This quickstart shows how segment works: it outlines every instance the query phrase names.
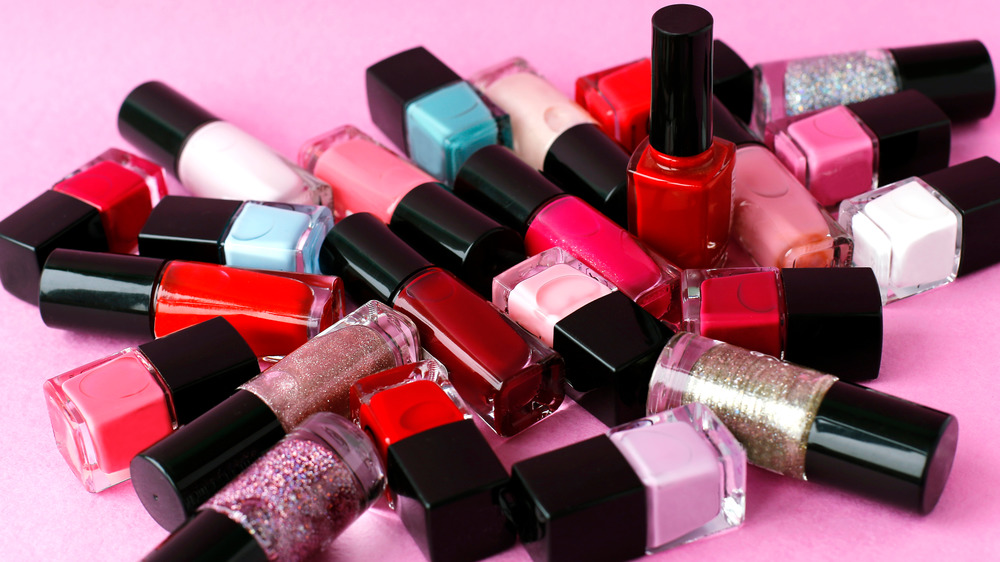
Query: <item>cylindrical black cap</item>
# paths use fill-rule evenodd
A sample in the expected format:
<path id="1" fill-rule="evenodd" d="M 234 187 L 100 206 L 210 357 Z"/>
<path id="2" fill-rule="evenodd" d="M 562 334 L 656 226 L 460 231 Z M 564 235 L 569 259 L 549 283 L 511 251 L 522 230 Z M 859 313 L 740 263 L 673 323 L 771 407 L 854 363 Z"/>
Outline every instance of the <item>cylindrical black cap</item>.
<path id="1" fill-rule="evenodd" d="M 948 165 L 951 143 L 951 123 L 946 114 L 928 98 L 919 92 L 909 90 L 887 96 L 854 103 L 847 106 L 878 137 L 878 182 L 882 185 L 943 168 Z"/>
<path id="2" fill-rule="evenodd" d="M 461 77 L 423 47 L 417 47 L 384 59 L 366 69 L 366 87 L 371 120 L 395 145 L 409 154 L 406 130 L 406 107 L 411 101 L 443 86 L 461 81 Z"/>
<path id="3" fill-rule="evenodd" d="M 713 18 L 709 12 L 700 7 L 684 4 L 663 7 L 652 16 L 653 35 L 652 42 L 652 91 L 650 111 L 649 145 L 657 151 L 672 156 L 694 156 L 704 152 L 712 145 L 712 110 L 711 105 L 713 72 L 712 39 Z"/>
<path id="4" fill-rule="evenodd" d="M 348 292 L 360 303 L 375 299 L 390 304 L 405 281 L 418 272 L 434 265 L 393 233 L 382 221 L 369 213 L 355 213 L 336 223 L 324 240 L 321 256 L 321 269 L 341 277 Z"/>
<path id="5" fill-rule="evenodd" d="M 903 89 L 912 89 L 920 91 L 932 99 L 953 121 L 963 121 L 983 118 L 989 115 L 993 107 L 996 93 L 994 70 L 989 53 L 985 46 L 977 39 L 957 42 L 889 49 L 896 63 Z"/>
<path id="6" fill-rule="evenodd" d="M 870 268 L 785 268 L 780 270 L 786 313 L 786 339 L 783 359 L 851 381 L 869 380 L 878 377 L 882 353 L 883 331 L 882 304 L 878 281 Z"/>
<path id="7" fill-rule="evenodd" d="M 228 233 L 234 216 L 244 203 L 240 201 L 169 195 L 163 198 L 153 210 L 139 235 L 139 253 L 144 256 L 171 259 L 180 259 L 219 264 L 225 264 L 223 243 Z"/>
<path id="8" fill-rule="evenodd" d="M 714 136 L 727 140 L 733 143 L 738 147 L 754 144 L 761 145 L 765 145 L 754 134 L 750 132 L 746 124 L 738 118 L 721 102 L 719 98 L 713 99 L 713 106 Z"/>
<path id="9" fill-rule="evenodd" d="M 962 235 L 958 276 L 965 275 L 1000 262 L 1000 163 L 989 157 L 983 157 L 925 175 L 920 177 L 945 197 L 961 214 Z"/>
<path id="10" fill-rule="evenodd" d="M 231 397 L 134 457 L 130 464 L 130 471 L 133 487 L 146 510 L 156 522 L 169 531 L 176 529 L 196 511 L 200 506 L 285 436 L 285 432 L 272 410 L 253 393 L 239 389 Z"/>
<path id="11" fill-rule="evenodd" d="M 454 193 L 490 217 L 524 235 L 536 211 L 546 202 L 565 193 L 536 170 L 519 158 L 508 148 L 498 145 L 492 145 L 480 149 L 467 159 L 456 175 Z"/>
<path id="12" fill-rule="evenodd" d="M 742 58 L 730 47 L 720 40 L 714 40 L 713 45 L 713 83 L 714 97 L 719 100 L 738 118 L 744 122 L 749 122 L 751 118 L 754 93 L 754 84 L 753 71 Z M 721 136 L 716 131 L 715 136 Z"/>
<path id="13" fill-rule="evenodd" d="M 958 421 L 949 414 L 850 383 L 839 381 L 831 386 L 819 407 L 808 437 L 805 465 L 805 473 L 808 480 L 827 483 L 924 513 L 931 511 L 939 499 L 951 470 L 958 438 Z"/>
<path id="14" fill-rule="evenodd" d="M 159 373 L 169 389 L 178 423 L 182 425 L 189 423 L 236 392 L 237 387 L 260 373 L 257 359 L 253 351 L 236 329 L 225 318 L 217 317 L 138 346 Z"/>
<path id="15" fill-rule="evenodd" d="M 157 164 L 177 174 L 177 160 L 187 139 L 196 129 L 209 122 L 218 121 L 217 117 L 165 84 L 152 80 L 139 86 L 131 91 L 123 102 L 118 115 L 118 127 L 121 135 Z"/>
<path id="16" fill-rule="evenodd" d="M 165 260 L 128 255 L 57 249 L 50 255 L 43 268 L 40 280 L 39 307 L 44 324 L 55 328 L 106 331 L 139 336 L 150 340 L 154 337 L 152 312 L 154 308 L 153 298 Z"/>
<path id="17" fill-rule="evenodd" d="M 584 123 L 572 127 L 559 135 L 550 147 L 543 162 L 543 172 L 546 177 L 565 191 L 581 198 L 627 230 L 627 171 L 630 155 L 618 144 L 593 123 Z"/>
<path id="18" fill-rule="evenodd" d="M 498 223 L 463 201 L 437 183 L 426 183 L 411 190 L 397 204 L 389 224 L 390 229 L 410 246 L 438 266 L 451 272 L 486 298 L 491 296 L 493 277 L 526 259 L 523 241 L 515 231 Z"/>
<path id="19" fill-rule="evenodd" d="M 181 560 L 188 562 L 266 562 L 268 557 L 254 537 L 249 531 L 225 515 L 213 510 L 203 510 L 170 535 L 153 550 L 142 559 L 146 562 L 175 562 Z"/>

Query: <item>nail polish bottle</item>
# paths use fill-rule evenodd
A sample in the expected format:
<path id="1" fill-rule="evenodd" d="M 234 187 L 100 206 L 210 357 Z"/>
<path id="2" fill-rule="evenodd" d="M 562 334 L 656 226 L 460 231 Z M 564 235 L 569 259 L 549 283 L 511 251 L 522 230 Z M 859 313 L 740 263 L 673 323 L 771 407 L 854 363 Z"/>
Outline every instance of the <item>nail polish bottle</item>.
<path id="1" fill-rule="evenodd" d="M 926 96 L 916 91 L 905 91 L 892 95 L 788 118 L 769 124 L 764 135 L 765 142 L 782 162 L 822 205 L 829 206 L 882 185 L 908 177 L 940 169 L 948 165 L 951 140 L 951 125 L 946 115 Z"/>
<path id="2" fill-rule="evenodd" d="M 135 455 L 230 396 L 240 384 L 259 374 L 257 358 L 236 330 L 224 318 L 215 318 L 136 347 L 131 347 L 48 380 L 42 386 L 58 450 L 88 491 L 98 492 L 129 479 L 128 464 Z"/>
<path id="3" fill-rule="evenodd" d="M 821 206 L 800 182 L 765 145 L 747 130 L 745 124 L 741 122 L 716 99 L 713 106 L 714 134 L 735 144 L 736 150 L 733 187 L 734 203 L 732 236 L 759 266 L 783 268 L 804 267 L 844 267 L 850 264 L 853 242 L 843 229 Z"/>
<path id="4" fill-rule="evenodd" d="M 515 538 L 499 505 L 499 491 L 510 479 L 507 472 L 471 419 L 471 414 L 450 384 L 444 367 L 436 361 L 423 361 L 389 370 L 359 380 L 351 389 L 352 417 L 373 440 L 385 464 L 394 509 L 426 557 L 431 561 L 483 559 L 511 547 Z"/>
<path id="5" fill-rule="evenodd" d="M 366 91 L 372 122 L 398 147 L 421 168 L 442 182 L 451 183 L 457 170 L 467 157 L 483 146 L 499 143 L 510 146 L 510 118 L 423 46 L 398 53 L 376 63 L 366 69 Z"/>
<path id="6" fill-rule="evenodd" d="M 29 303 L 37 304 L 41 268 L 49 254 L 57 248 L 129 253 L 135 249 L 138 233 L 153 207 L 167 192 L 161 168 L 132 154 L 112 148 L 86 164 L 0 222 L 0 280 L 11 294 Z"/>
<path id="7" fill-rule="evenodd" d="M 788 476 L 826 484 L 923 513 L 931 511 L 941 496 L 953 463 L 958 434 L 958 421 L 951 415 L 762 354 L 690 333 L 679 333 L 664 349 L 650 385 L 647 412 L 652 413 L 699 401 L 713 410 L 746 448 L 748 463 Z"/>
<path id="8" fill-rule="evenodd" d="M 319 246 L 334 223 L 328 207 L 270 202 L 250 202 L 177 196 L 167 196 L 156 206 L 139 234 L 139 254 L 143 256 L 197 261 L 244 268 L 319 274 Z"/>
<path id="9" fill-rule="evenodd" d="M 338 536 L 376 501 L 385 485 L 384 468 L 369 440 L 355 425 L 338 415 L 324 412 L 313 415 L 202 505 L 195 516 L 174 532 L 144 558 L 148 562 L 187 560 L 307 560 Z"/>
<path id="10" fill-rule="evenodd" d="M 627 226 L 625 168 L 628 162 L 628 153 L 601 131 L 596 121 L 583 109 L 536 72 L 524 59 L 516 58 L 479 72 L 470 81 L 510 115 L 514 153 L 563 189 L 583 199 L 623 227 Z"/>
<path id="11" fill-rule="evenodd" d="M 245 339 L 257 356 L 285 355 L 332 324 L 344 315 L 344 289 L 340 278 L 330 276 L 245 270 L 205 263 L 60 249 L 52 252 L 41 273 L 39 304 L 42 319 L 48 326 L 61 329 L 113 332 L 147 338 L 161 337 L 216 316 L 226 317 Z"/>
<path id="12" fill-rule="evenodd" d="M 264 143 L 228 122 L 222 120 L 165 84 L 153 81 L 138 86 L 130 92 L 123 102 L 118 115 L 118 128 L 121 135 L 154 161 L 172 172 L 191 193 L 197 196 L 244 200 L 278 201 L 287 203 L 331 206 L 329 186 L 282 157 Z"/>
<path id="13" fill-rule="evenodd" d="M 653 15 L 652 90 L 649 138 L 634 151 L 628 166 L 628 204 L 629 230 L 653 250 L 684 269 L 713 267 L 723 262 L 726 254 L 732 213 L 733 174 L 735 147 L 730 141 L 712 137 L 712 16 L 702 8 L 690 5 L 672 5 L 660 9 Z"/>
<path id="14" fill-rule="evenodd" d="M 776 357 L 800 365 L 832 374 L 849 381 L 871 380 L 878 376 L 882 353 L 883 327 L 881 298 L 878 281 L 869 267 L 846 268 L 737 268 L 685 271 L 682 286 L 684 330 Z"/>
<path id="15" fill-rule="evenodd" d="M 956 42 L 888 49 L 876 49 L 759 64 L 754 67 L 754 129 L 760 133 L 769 122 L 830 107 L 849 104 L 889 95 L 905 90 L 916 90 L 931 98 L 955 122 L 984 118 L 991 113 L 995 96 L 995 82 L 992 62 L 985 46 L 978 39 Z"/>
<path id="16" fill-rule="evenodd" d="M 481 149 L 466 162 L 456 178 L 455 194 L 492 217 L 523 235 L 526 253 L 531 256 L 553 247 L 559 246 L 604 277 L 623 293 L 656 317 L 675 324 L 680 322 L 679 293 L 680 270 L 646 248 L 631 234 L 579 198 L 564 192 L 504 147 L 493 146 Z"/>
<path id="17" fill-rule="evenodd" d="M 307 142 L 299 152 L 299 163 L 332 186 L 337 220 L 354 213 L 369 212 L 388 224 L 392 230 L 412 247 L 436 264 L 453 273 L 482 295 L 488 297 L 493 276 L 524 259 L 523 241 L 515 231 L 500 224 L 454 196 L 447 187 L 351 125 L 346 125 Z"/>
<path id="18" fill-rule="evenodd" d="M 130 464 L 133 487 L 146 510 L 156 522 L 169 531 L 175 530 L 208 499 L 308 417 L 317 412 L 332 412 L 346 417 L 350 412 L 349 389 L 360 378 L 418 360 L 419 340 L 412 321 L 377 302 L 369 302 L 309 341 L 245 384 L 231 397 L 136 456 Z"/>
<path id="19" fill-rule="evenodd" d="M 357 213 L 338 222 L 327 237 L 324 248 L 330 268 L 344 279 L 345 285 L 356 299 L 374 298 L 387 303 L 414 320 L 426 350 L 448 367 L 452 383 L 468 406 L 501 436 L 515 434 L 555 411 L 562 401 L 563 363 L 561 357 L 515 324 L 452 274 L 433 265 L 403 242 L 372 214 Z"/>
<path id="20" fill-rule="evenodd" d="M 997 226 L 1000 222 L 1000 163 L 988 157 L 981 157 L 952 167 L 897 182 L 842 202 L 839 217 L 840 223 L 855 239 L 854 266 L 873 268 L 885 300 L 890 302 L 949 283 L 958 277 L 1000 262 L 1000 239 L 997 235 Z"/>
<path id="21" fill-rule="evenodd" d="M 512 468 L 511 482 L 502 497 L 532 560 L 628 560 L 667 549 L 741 526 L 745 517 L 746 453 L 733 435 L 707 406 L 691 404 L 610 429 L 608 433 L 515 463 Z"/>

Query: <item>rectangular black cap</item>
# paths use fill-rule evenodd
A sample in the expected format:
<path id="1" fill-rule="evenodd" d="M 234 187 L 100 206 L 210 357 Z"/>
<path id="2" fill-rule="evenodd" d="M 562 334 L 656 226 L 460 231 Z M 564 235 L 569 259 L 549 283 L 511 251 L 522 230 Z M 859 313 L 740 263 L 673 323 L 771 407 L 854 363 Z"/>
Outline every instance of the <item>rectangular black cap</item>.
<path id="1" fill-rule="evenodd" d="M 139 235 L 139 254 L 143 256 L 170 259 L 179 259 L 219 264 L 225 264 L 223 245 L 234 216 L 244 203 L 239 201 L 170 195 L 163 198 L 153 210 Z"/>

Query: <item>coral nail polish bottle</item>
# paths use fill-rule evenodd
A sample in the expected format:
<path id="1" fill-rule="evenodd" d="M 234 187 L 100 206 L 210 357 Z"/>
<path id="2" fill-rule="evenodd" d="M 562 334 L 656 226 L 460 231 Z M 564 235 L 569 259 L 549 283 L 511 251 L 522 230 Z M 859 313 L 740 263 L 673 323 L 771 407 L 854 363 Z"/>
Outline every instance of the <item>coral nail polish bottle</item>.
<path id="1" fill-rule="evenodd" d="M 41 274 L 39 304 L 42 319 L 48 326 L 61 329 L 110 331 L 148 338 L 161 337 L 216 316 L 226 317 L 245 339 L 257 356 L 286 355 L 344 315 L 344 289 L 340 278 L 329 276 L 245 270 L 204 263 L 59 249 L 53 252 L 46 262 Z"/>
<path id="2" fill-rule="evenodd" d="M 136 454 L 208 410 L 234 393 L 239 385 L 259 374 L 257 358 L 238 332 L 224 318 L 214 318 L 134 348 L 126 349 L 48 380 L 42 385 L 58 450 L 89 492 L 99 492 L 129 478 L 129 463 Z"/>
<path id="3" fill-rule="evenodd" d="M 652 88 L 649 139 L 636 149 L 628 166 L 628 204 L 629 230 L 653 250 L 683 269 L 713 267 L 725 259 L 732 214 L 732 193 L 735 148 L 732 142 L 712 137 L 712 16 L 702 8 L 690 5 L 672 5 L 660 9 L 653 15 Z"/>
<path id="4" fill-rule="evenodd" d="M 128 253 L 134 250 L 139 231 L 153 207 L 167 192 L 162 169 L 151 162 L 112 147 L 0 222 L 0 280 L 10 293 L 27 302 L 37 304 L 41 269 L 48 255 L 57 248 Z"/>

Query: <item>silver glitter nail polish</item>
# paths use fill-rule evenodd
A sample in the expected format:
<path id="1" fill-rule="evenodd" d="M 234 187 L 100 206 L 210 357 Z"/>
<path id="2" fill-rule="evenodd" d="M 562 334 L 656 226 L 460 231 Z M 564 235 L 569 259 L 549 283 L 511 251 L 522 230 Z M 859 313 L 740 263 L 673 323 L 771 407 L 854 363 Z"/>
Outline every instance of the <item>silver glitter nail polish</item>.
<path id="1" fill-rule="evenodd" d="M 895 93 L 900 90 L 900 84 L 891 54 L 883 50 L 869 50 L 790 61 L 786 67 L 784 81 L 785 113 L 790 116 L 829 107 L 862 101 Z"/>

